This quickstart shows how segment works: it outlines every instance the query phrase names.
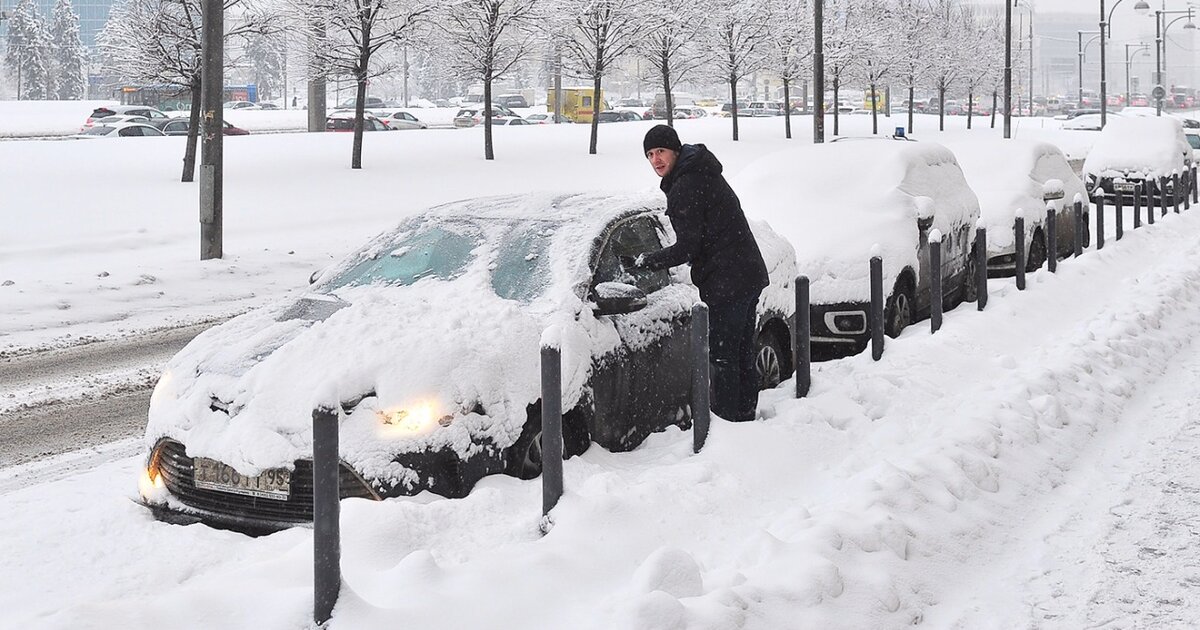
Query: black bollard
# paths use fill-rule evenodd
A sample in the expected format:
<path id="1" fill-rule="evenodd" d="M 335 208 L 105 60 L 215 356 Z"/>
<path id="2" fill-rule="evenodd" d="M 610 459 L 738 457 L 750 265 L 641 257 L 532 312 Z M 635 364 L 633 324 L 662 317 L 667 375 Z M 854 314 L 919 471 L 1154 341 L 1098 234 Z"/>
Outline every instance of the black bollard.
<path id="1" fill-rule="evenodd" d="M 342 580 L 340 569 L 340 512 L 338 412 L 332 407 L 321 405 L 313 410 L 313 480 L 314 608 L 314 621 L 319 625 L 326 623 L 330 618 L 339 596 Z"/>
<path id="2" fill-rule="evenodd" d="M 1105 234 L 1104 230 L 1105 226 L 1104 212 L 1105 206 L 1103 193 L 1096 199 L 1096 249 L 1099 250 L 1103 248 L 1105 239 Z"/>
<path id="3" fill-rule="evenodd" d="M 1188 168 L 1185 173 L 1188 178 L 1188 185 L 1184 187 L 1183 194 L 1183 206 L 1184 210 L 1189 210 L 1191 206 L 1192 191 L 1194 187 L 1193 182 L 1191 179 L 1192 169 Z"/>
<path id="4" fill-rule="evenodd" d="M 1057 238 L 1057 207 L 1055 202 L 1048 203 L 1045 225 L 1047 248 L 1047 268 L 1049 272 L 1055 273 L 1057 268 L 1058 251 Z"/>
<path id="5" fill-rule="evenodd" d="M 544 518 L 556 506 L 563 493 L 563 446 L 561 376 L 561 353 L 558 340 L 554 339 L 549 343 L 544 340 L 541 349 L 541 395 L 542 399 L 541 422 L 542 476 L 543 504 L 542 513 Z"/>
<path id="6" fill-rule="evenodd" d="M 977 307 L 981 312 L 986 307 L 988 295 L 987 292 L 987 248 L 986 229 L 982 226 L 977 226 L 976 232 L 975 245 L 977 284 Z"/>
<path id="7" fill-rule="evenodd" d="M 692 404 L 693 426 L 693 451 L 698 454 L 705 444 L 710 424 L 710 381 L 709 338 L 709 315 L 708 308 L 703 302 L 692 306 L 692 329 L 691 333 L 692 359 Z"/>
<path id="8" fill-rule="evenodd" d="M 1152 184 L 1154 183 L 1150 180 L 1144 180 L 1141 185 L 1142 190 L 1145 200 L 1147 218 L 1148 224 L 1153 225 L 1156 221 L 1156 216 L 1155 205 L 1153 199 Z"/>
<path id="9" fill-rule="evenodd" d="M 929 245 L 930 318 L 931 328 L 931 334 L 936 333 L 942 325 L 943 317 L 942 255 L 942 240 L 940 231 L 935 229 L 930 233 L 928 241 Z"/>
<path id="10" fill-rule="evenodd" d="M 1196 173 L 1198 173 L 1195 164 L 1192 164 L 1192 203 L 1196 204 L 1200 204 L 1200 181 L 1196 181 Z"/>
<path id="11" fill-rule="evenodd" d="M 1172 176 L 1172 194 L 1171 194 L 1174 213 L 1180 213 L 1180 201 L 1181 181 L 1178 171 L 1173 171 Z"/>
<path id="12" fill-rule="evenodd" d="M 884 302 L 883 287 L 882 258 L 874 255 L 870 260 L 870 316 L 872 359 L 876 361 L 881 359 L 884 347 Z"/>
<path id="13" fill-rule="evenodd" d="M 811 384 L 811 341 L 810 282 L 808 276 L 798 276 L 796 280 L 795 341 L 793 345 L 793 355 L 796 359 L 796 385 L 795 398 L 805 397 L 810 390 Z"/>
<path id="14" fill-rule="evenodd" d="M 1116 218 L 1116 240 L 1120 241 L 1123 237 L 1124 226 L 1123 211 L 1124 204 L 1123 201 L 1123 193 L 1117 190 L 1115 198 L 1115 206 L 1116 210 L 1115 214 Z M 1103 205 L 1104 201 L 1103 195 L 1100 198 L 1099 205 Z"/>
<path id="15" fill-rule="evenodd" d="M 1164 176 L 1159 181 L 1160 204 L 1161 208 L 1162 216 L 1166 216 L 1168 212 L 1168 201 L 1167 194 L 1168 178 Z"/>
<path id="16" fill-rule="evenodd" d="M 1024 212 L 1018 208 L 1014 221 L 1014 258 L 1016 285 L 1019 290 L 1025 290 L 1026 286 L 1026 252 Z"/>
<path id="17" fill-rule="evenodd" d="M 1142 224 L 1141 213 L 1142 200 L 1141 187 L 1138 185 L 1134 185 L 1134 206 L 1133 210 L 1134 212 L 1133 220 L 1134 218 L 1134 229 L 1140 228 Z"/>
<path id="18" fill-rule="evenodd" d="M 1075 198 L 1075 257 L 1078 258 L 1084 254 L 1084 202 L 1078 198 Z"/>

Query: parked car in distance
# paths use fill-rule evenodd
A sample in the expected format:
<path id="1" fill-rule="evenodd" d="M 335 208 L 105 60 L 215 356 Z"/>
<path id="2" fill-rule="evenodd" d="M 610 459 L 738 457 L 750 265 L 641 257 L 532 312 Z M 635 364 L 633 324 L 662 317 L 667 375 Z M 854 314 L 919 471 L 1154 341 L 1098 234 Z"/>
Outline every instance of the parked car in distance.
<path id="1" fill-rule="evenodd" d="M 655 432 L 690 424 L 692 353 L 690 346 L 691 309 L 700 296 L 685 274 L 622 268 L 620 258 L 659 249 L 669 234 L 662 195 L 532 193 L 457 201 L 418 213 L 315 276 L 310 293 L 258 308 L 201 333 L 168 362 L 151 398 L 145 437 L 148 453 L 138 492 L 158 518 L 263 531 L 303 524 L 312 519 L 312 416 L 315 403 L 339 406 L 341 495 L 378 500 L 428 491 L 448 497 L 465 497 L 483 476 L 502 473 L 528 480 L 542 471 L 539 349 L 552 337 L 571 349 L 562 355 L 563 458 L 580 455 L 594 443 L 610 451 L 630 451 Z M 773 387 L 793 371 L 789 341 L 796 267 L 792 247 L 762 222 L 751 222 L 772 279 L 759 304 L 756 324 L 761 386 Z"/>
<path id="2" fill-rule="evenodd" d="M 368 96 L 364 100 L 364 109 L 385 108 L 395 107 L 395 104 L 377 97 Z M 347 109 L 352 110 L 356 108 L 356 99 L 352 98 L 338 105 L 338 109 Z"/>
<path id="3" fill-rule="evenodd" d="M 480 107 L 472 107 L 470 108 L 463 108 L 458 111 L 453 121 L 455 128 L 463 128 L 476 126 L 484 123 L 484 110 Z M 491 109 L 493 121 L 498 118 L 507 117 L 520 117 L 514 112 L 505 106 L 494 104 Z"/>
<path id="4" fill-rule="evenodd" d="M 536 124 L 519 117 L 501 117 L 493 119 L 493 124 L 500 126 L 519 126 L 534 125 Z"/>
<path id="5" fill-rule="evenodd" d="M 354 128 L 354 112 L 336 111 L 327 117 L 326 128 L 327 131 L 343 132 L 353 132 Z M 371 114 L 364 113 L 363 126 L 363 131 L 388 131 L 393 129 L 377 117 Z"/>
<path id="6" fill-rule="evenodd" d="M 798 270 L 811 279 L 810 294 L 811 341 L 814 359 L 861 353 L 869 345 L 870 258 L 877 254 L 883 258 L 886 334 L 896 337 L 910 324 L 929 315 L 931 302 L 928 240 L 936 229 L 943 239 L 943 264 L 939 271 L 944 289 L 944 307 L 975 299 L 973 236 L 980 213 L 978 199 L 968 184 L 952 152 L 937 143 L 883 140 L 842 142 L 804 146 L 773 153 L 746 166 L 732 182 L 748 215 L 770 217 L 774 228 L 796 248 Z"/>
<path id="7" fill-rule="evenodd" d="M 707 117 L 709 113 L 704 108 L 697 106 L 683 106 L 675 108 L 673 114 L 675 118 L 692 119 Z"/>
<path id="8" fill-rule="evenodd" d="M 1068 120 L 1064 121 L 1061 128 L 1065 130 L 1086 131 L 1099 131 L 1101 128 L 1101 115 L 1098 113 L 1094 114 L 1082 114 Z M 1110 122 L 1116 118 L 1121 118 L 1122 115 L 1110 112 L 1106 115 Z"/>
<path id="9" fill-rule="evenodd" d="M 1074 242 L 1074 215 L 1072 202 L 1076 195 L 1086 198 L 1088 191 L 1059 148 L 1046 142 L 1012 139 L 945 143 L 954 153 L 970 186 L 979 198 L 982 218 L 987 229 L 987 266 L 989 278 L 1013 276 L 1016 270 L 1014 225 L 1017 209 L 1024 213 L 1026 269 L 1031 271 L 1039 268 L 1048 259 L 1048 239 L 1044 229 L 1048 202 L 1055 201 L 1057 207 L 1055 235 L 1058 259 L 1072 255 Z M 1084 216 L 1084 243 L 1090 242 L 1090 211 L 1085 203 Z"/>
<path id="10" fill-rule="evenodd" d="M 1181 121 L 1173 116 L 1151 117 L 1134 116 L 1111 119 L 1099 135 L 1083 165 L 1083 178 L 1090 196 L 1095 197 L 1102 195 L 1112 200 L 1118 192 L 1132 197 L 1134 189 L 1141 185 L 1155 203 L 1160 203 L 1165 194 L 1169 204 L 1191 191 L 1192 148 L 1185 136 Z M 1180 173 L 1178 188 L 1174 184 L 1172 173 Z M 1162 182 L 1166 178 L 1165 190 Z"/>
<path id="11" fill-rule="evenodd" d="M 722 117 L 731 117 L 733 114 L 734 105 L 730 102 L 726 102 L 721 107 L 720 113 L 718 115 Z M 737 111 L 739 116 L 747 115 L 746 111 L 749 105 L 749 101 L 737 101 Z"/>
<path id="12" fill-rule="evenodd" d="M 427 123 L 421 121 L 412 114 L 404 111 L 397 111 L 383 119 L 391 128 L 400 130 L 419 129 L 428 129 Z"/>
<path id="13" fill-rule="evenodd" d="M 142 116 L 124 115 L 117 115 L 107 116 L 93 120 L 95 125 L 110 125 L 121 122 L 128 122 L 147 123 L 151 122 L 147 118 Z"/>
<path id="14" fill-rule="evenodd" d="M 739 108 L 739 115 L 743 114 L 754 117 L 778 116 L 783 114 L 783 110 L 781 104 L 769 101 L 751 101 L 744 112 Z"/>
<path id="15" fill-rule="evenodd" d="M 81 131 L 85 131 L 94 125 L 96 119 L 117 115 L 139 116 L 151 121 L 158 119 L 164 119 L 171 118 L 167 114 L 153 107 L 126 105 L 119 105 L 117 106 L 105 106 L 94 109 L 81 128 Z"/>
<path id="16" fill-rule="evenodd" d="M 520 94 L 508 94 L 498 96 L 495 100 L 496 104 L 509 108 L 528 108 L 529 104 L 524 96 Z"/>
<path id="17" fill-rule="evenodd" d="M 600 112 L 598 120 L 601 123 L 623 122 L 641 120 L 641 117 L 635 112 L 627 110 L 610 110 Z"/>
<path id="18" fill-rule="evenodd" d="M 1093 114 L 1098 115 L 1101 113 L 1101 109 L 1091 108 L 1077 108 L 1066 111 L 1066 113 L 1060 114 L 1054 117 L 1057 120 L 1071 120 L 1083 115 Z"/>
<path id="19" fill-rule="evenodd" d="M 246 101 L 228 101 L 223 104 L 223 109 L 263 109 L 257 103 Z"/>
<path id="20" fill-rule="evenodd" d="M 553 113 L 534 113 L 525 117 L 526 120 L 534 124 L 554 124 L 554 117 Z"/>
<path id="21" fill-rule="evenodd" d="M 79 134 L 75 135 L 76 138 L 89 138 L 144 137 L 165 136 L 160 130 L 147 124 L 131 122 L 119 122 L 117 123 L 93 126 Z"/>
<path id="22" fill-rule="evenodd" d="M 165 135 L 172 136 L 180 136 L 187 135 L 190 127 L 190 118 L 182 117 L 163 120 L 157 120 L 149 123 L 162 131 Z M 240 136 L 249 135 L 249 131 L 235 126 L 231 123 L 227 121 L 223 121 L 223 135 L 228 136 Z"/>

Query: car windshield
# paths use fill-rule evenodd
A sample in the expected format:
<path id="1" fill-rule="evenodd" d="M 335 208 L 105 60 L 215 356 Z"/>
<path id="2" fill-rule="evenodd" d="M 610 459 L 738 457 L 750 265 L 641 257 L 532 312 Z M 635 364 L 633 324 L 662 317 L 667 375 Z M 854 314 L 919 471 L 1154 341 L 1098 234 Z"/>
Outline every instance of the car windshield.
<path id="1" fill-rule="evenodd" d="M 1186 137 L 1189 144 L 1193 149 L 1200 149 L 1200 135 L 1192 134 L 1186 134 Z"/>
<path id="2" fill-rule="evenodd" d="M 529 302 L 542 295 L 550 283 L 548 247 L 557 226 L 555 222 L 538 220 L 475 224 L 467 221 L 453 220 L 427 223 L 403 232 L 395 243 L 362 255 L 365 259 L 337 276 L 319 290 L 328 294 L 344 287 L 369 285 L 408 286 L 426 277 L 449 282 L 463 275 L 474 257 L 484 251 L 479 247 L 487 243 L 496 243 L 494 261 L 488 266 L 492 289 L 500 298 Z"/>

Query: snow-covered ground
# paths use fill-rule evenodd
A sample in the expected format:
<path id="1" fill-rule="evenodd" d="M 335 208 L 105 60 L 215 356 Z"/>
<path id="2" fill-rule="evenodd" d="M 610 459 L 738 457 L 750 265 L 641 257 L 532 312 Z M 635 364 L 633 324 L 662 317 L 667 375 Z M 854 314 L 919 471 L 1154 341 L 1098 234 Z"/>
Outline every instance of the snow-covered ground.
<path id="1" fill-rule="evenodd" d="M 1195 627 L 1200 624 L 1196 483 L 1200 398 L 1194 340 L 1200 332 L 1200 212 L 1187 211 L 1062 265 L 1057 276 L 1039 270 L 1022 293 L 1005 280 L 992 280 L 989 309 L 957 308 L 934 337 L 924 323 L 907 330 L 876 364 L 864 356 L 817 365 L 810 398 L 793 401 L 790 382 L 762 397 L 759 423 L 715 424 L 704 452 L 691 455 L 691 436 L 677 430 L 653 436 L 635 452 L 614 455 L 596 447 L 565 464 L 567 489 L 547 537 L 538 535 L 539 484 L 492 476 L 461 501 L 427 495 L 381 503 L 343 502 L 343 568 L 347 584 L 331 628 L 830 628 Z M 198 263 L 197 186 L 177 183 L 182 140 L 0 143 L 0 304 L 0 352 L 11 354 L 226 316 L 304 288 L 308 274 L 424 206 L 464 197 L 531 190 L 646 190 L 658 183 L 640 153 L 646 122 L 604 125 L 598 155 L 587 155 L 587 126 L 496 129 L 497 161 L 483 161 L 481 129 L 368 135 L 363 170 L 350 171 L 348 134 L 283 134 L 231 138 L 226 144 L 225 259 Z M 203 527 L 162 525 L 133 501 L 142 457 L 140 440 L 0 470 L 1 626 L 25 628 L 304 628 L 311 615 L 312 531 L 300 528 L 256 539 Z M 706 142 L 733 177 L 754 160 L 811 136 L 802 118 L 793 141 L 783 140 L 782 119 L 742 120 L 742 141 L 729 140 L 729 120 L 703 119 L 678 123 L 684 142 Z M 1055 142 L 1071 157 L 1083 157 L 1095 136 L 1024 120 L 1016 135 Z M 999 135 L 952 117 L 943 137 L 924 116 L 913 135 L 923 140 Z M 844 118 L 846 133 L 868 133 L 870 117 Z"/>

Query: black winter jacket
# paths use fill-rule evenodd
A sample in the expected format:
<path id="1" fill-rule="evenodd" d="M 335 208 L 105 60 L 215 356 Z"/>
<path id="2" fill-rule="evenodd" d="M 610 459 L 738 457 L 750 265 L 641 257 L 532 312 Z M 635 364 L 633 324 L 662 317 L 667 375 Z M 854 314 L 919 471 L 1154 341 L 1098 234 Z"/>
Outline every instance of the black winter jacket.
<path id="1" fill-rule="evenodd" d="M 644 255 L 643 264 L 650 269 L 662 269 L 690 262 L 692 282 L 699 288 L 701 299 L 708 303 L 720 303 L 757 296 L 768 284 L 768 274 L 763 258 L 742 210 L 739 199 L 723 177 L 721 162 L 702 144 L 684 145 L 671 171 L 662 179 L 660 187 L 667 195 L 667 213 L 676 235 L 676 244 Z"/>

